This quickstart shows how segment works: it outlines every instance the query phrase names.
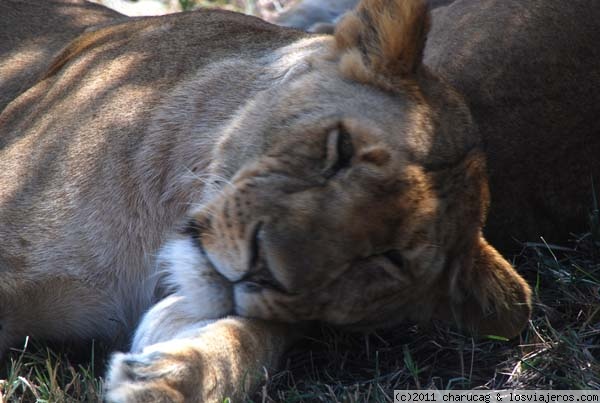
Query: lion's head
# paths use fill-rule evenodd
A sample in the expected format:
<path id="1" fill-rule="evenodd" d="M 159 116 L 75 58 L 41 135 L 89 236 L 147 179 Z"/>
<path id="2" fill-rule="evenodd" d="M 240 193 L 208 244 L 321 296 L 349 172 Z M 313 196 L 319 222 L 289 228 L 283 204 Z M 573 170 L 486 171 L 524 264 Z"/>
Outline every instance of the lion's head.
<path id="1" fill-rule="evenodd" d="M 478 332 L 514 336 L 526 324 L 531 308 L 529 287 L 513 269 L 481 236 L 488 204 L 486 169 L 478 135 L 462 97 L 421 64 L 429 22 L 427 3 L 419 0 L 365 0 L 339 23 L 334 36 L 318 39 L 324 51 L 297 61 L 297 67 L 282 79 L 284 84 L 268 89 L 245 106 L 238 118 L 227 126 L 213 157 L 202 204 L 192 214 L 182 237 L 194 240 L 206 264 L 221 275 L 233 299 L 233 314 L 285 321 L 318 320 L 349 326 L 383 326 L 408 318 L 421 320 L 436 316 L 456 320 L 461 326 Z"/>

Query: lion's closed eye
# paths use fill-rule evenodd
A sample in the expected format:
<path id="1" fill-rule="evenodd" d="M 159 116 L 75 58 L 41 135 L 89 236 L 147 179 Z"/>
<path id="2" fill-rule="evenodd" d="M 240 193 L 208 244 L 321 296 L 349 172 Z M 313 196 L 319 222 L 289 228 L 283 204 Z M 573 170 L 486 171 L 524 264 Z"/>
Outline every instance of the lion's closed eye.
<path id="1" fill-rule="evenodd" d="M 326 150 L 326 165 L 323 174 L 328 180 L 342 170 L 349 167 L 354 156 L 354 146 L 352 142 L 352 137 L 344 127 L 341 124 L 339 127 L 331 131 L 327 139 Z"/>
<path id="2" fill-rule="evenodd" d="M 382 265 L 382 268 L 393 278 L 397 280 L 404 281 L 409 281 L 411 282 L 415 280 L 415 274 L 412 272 L 409 264 L 407 264 L 406 259 L 402 252 L 397 250 L 390 250 L 382 254 L 388 264 Z"/>

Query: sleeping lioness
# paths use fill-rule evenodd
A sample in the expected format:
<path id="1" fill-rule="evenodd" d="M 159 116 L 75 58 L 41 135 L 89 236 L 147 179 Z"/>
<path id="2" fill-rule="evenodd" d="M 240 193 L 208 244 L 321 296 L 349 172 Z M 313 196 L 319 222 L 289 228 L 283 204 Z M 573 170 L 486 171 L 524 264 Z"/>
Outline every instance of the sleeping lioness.
<path id="1" fill-rule="evenodd" d="M 225 396 L 239 397 L 254 384 L 262 367 L 274 367 L 285 349 L 302 333 L 306 322 L 316 320 L 356 328 L 389 326 L 407 319 L 443 318 L 470 332 L 515 337 L 526 324 L 531 310 L 531 289 L 482 234 L 489 202 L 486 160 L 489 164 L 493 202 L 488 229 L 493 238 L 507 244 L 511 236 L 556 235 L 564 222 L 580 230 L 590 191 L 589 175 L 598 172 L 595 110 L 598 82 L 596 30 L 600 7 L 591 1 L 507 0 L 458 1 L 434 14 L 432 33 L 425 47 L 430 21 L 427 5 L 421 0 L 364 0 L 337 25 L 335 35 L 310 35 L 230 12 L 206 11 L 134 20 L 75 0 L 57 2 L 4 0 L 0 4 L 0 97 L 0 262 L 0 352 L 28 335 L 57 340 L 98 338 L 115 342 L 128 339 L 136 328 L 130 352 L 113 357 L 106 386 L 109 402 L 217 401 Z"/>

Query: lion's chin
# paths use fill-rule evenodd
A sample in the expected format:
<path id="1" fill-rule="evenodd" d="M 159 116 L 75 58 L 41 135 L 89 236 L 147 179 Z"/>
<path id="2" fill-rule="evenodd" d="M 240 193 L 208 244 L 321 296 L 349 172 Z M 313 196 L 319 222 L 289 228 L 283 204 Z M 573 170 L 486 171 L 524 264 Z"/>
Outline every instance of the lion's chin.
<path id="1" fill-rule="evenodd" d="M 159 254 L 159 265 L 165 272 L 168 285 L 174 293 L 181 295 L 188 300 L 196 314 L 213 319 L 215 310 L 222 312 L 234 313 L 233 292 L 233 284 L 224 277 L 210 262 L 192 237 L 180 237 L 167 242 L 162 248 Z"/>

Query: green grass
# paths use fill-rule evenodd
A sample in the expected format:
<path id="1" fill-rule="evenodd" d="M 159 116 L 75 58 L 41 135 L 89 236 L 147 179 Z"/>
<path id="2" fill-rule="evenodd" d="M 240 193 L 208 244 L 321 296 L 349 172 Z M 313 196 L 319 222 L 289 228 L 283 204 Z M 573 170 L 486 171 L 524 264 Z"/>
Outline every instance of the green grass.
<path id="1" fill-rule="evenodd" d="M 96 358 L 95 346 L 91 344 L 89 354 L 82 354 L 66 347 L 58 349 L 52 349 L 38 345 L 32 346 L 28 338 L 21 350 L 13 350 L 0 373 L 4 375 L 0 378 L 0 401 L 11 402 L 101 402 L 102 390 L 102 379 L 97 376 L 98 372 Z M 80 357 L 81 363 L 73 362 L 73 357 Z"/>

